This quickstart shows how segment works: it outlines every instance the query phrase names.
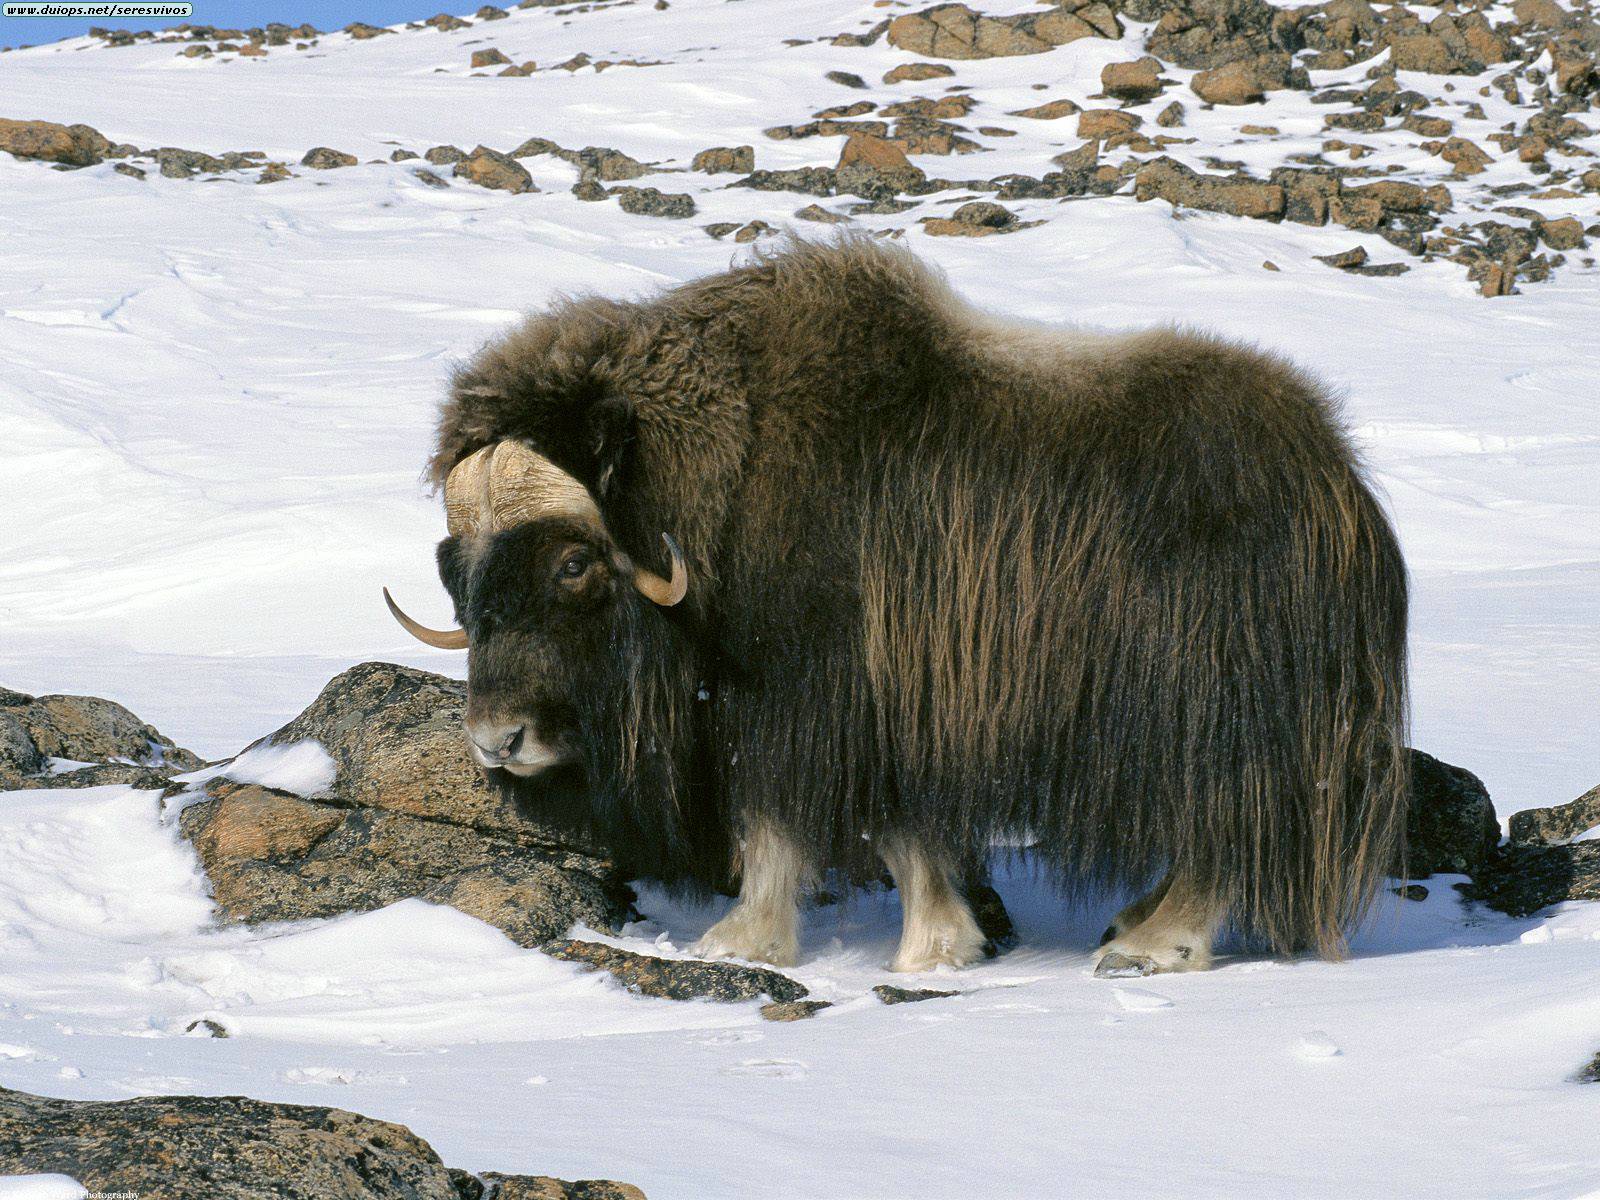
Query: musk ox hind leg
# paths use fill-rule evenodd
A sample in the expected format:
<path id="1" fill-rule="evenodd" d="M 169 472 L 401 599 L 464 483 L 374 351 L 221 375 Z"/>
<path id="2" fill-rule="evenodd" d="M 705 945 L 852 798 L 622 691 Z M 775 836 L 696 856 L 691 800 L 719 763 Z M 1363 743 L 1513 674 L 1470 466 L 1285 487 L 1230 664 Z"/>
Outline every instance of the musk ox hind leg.
<path id="1" fill-rule="evenodd" d="M 877 842 L 877 851 L 894 877 L 902 907 L 902 938 L 890 968 L 897 972 L 921 972 L 942 965 L 962 967 L 989 955 L 989 943 L 956 883 L 950 866 L 945 860 L 904 835 L 890 835 Z"/>
<path id="2" fill-rule="evenodd" d="M 739 897 L 734 907 L 701 938 L 690 953 L 703 958 L 732 957 L 790 967 L 799 960 L 799 892 L 812 880 L 812 863 L 797 841 L 770 821 L 758 820 L 748 823 L 739 850 L 741 881 Z"/>
<path id="3" fill-rule="evenodd" d="M 1096 952 L 1095 975 L 1103 977 L 1141 976 L 1161 973 L 1210 969 L 1215 938 L 1226 917 L 1226 905 L 1180 876 L 1169 876 L 1152 896 L 1161 894 L 1151 911 L 1130 928 L 1122 929 Z M 1150 896 L 1120 913 L 1118 920 L 1144 905 Z"/>
<path id="4" fill-rule="evenodd" d="M 1101 946 L 1135 928 L 1151 915 L 1164 898 L 1173 878 L 1169 872 L 1152 891 L 1131 903 L 1118 912 L 1101 938 Z"/>

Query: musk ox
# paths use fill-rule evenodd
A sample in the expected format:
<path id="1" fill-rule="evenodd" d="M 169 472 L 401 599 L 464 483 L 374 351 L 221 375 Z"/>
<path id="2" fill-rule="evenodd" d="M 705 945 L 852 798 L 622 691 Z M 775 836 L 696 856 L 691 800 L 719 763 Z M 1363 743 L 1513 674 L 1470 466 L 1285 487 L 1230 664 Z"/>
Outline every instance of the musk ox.
<path id="1" fill-rule="evenodd" d="M 1397 856 L 1404 826 L 1406 578 L 1400 552 L 1323 388 L 1281 359 L 1210 336 L 1170 329 L 1104 336 L 1002 322 L 972 310 L 908 252 L 860 240 L 788 249 L 644 301 L 566 300 L 516 326 L 459 369 L 444 409 L 431 476 L 444 487 L 449 532 L 436 556 L 461 629 L 436 633 L 395 612 L 424 641 L 468 650 L 470 753 L 493 774 L 534 780 L 580 771 L 583 787 L 548 790 L 565 818 L 609 840 L 637 871 L 712 884 L 736 862 L 740 899 L 698 950 L 788 965 L 797 955 L 797 894 L 820 867 L 851 868 L 875 853 L 895 876 L 905 916 L 894 969 L 967 964 L 985 948 L 960 882 L 995 839 L 1027 840 L 1067 887 L 1112 882 L 1151 891 L 1117 915 L 1096 960 L 1103 975 L 1204 969 L 1224 922 L 1282 953 L 1312 946 L 1333 957 Z"/>

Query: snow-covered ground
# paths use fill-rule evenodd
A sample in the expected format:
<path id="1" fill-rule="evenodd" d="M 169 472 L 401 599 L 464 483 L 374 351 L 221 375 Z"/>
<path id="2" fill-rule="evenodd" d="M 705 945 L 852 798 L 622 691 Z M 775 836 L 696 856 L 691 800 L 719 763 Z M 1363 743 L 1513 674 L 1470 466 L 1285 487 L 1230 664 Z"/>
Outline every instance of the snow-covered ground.
<path id="1" fill-rule="evenodd" d="M 0 795 L 0 1083 L 70 1097 L 197 1091 L 340 1105 L 409 1124 L 456 1166 L 628 1179 L 661 1198 L 733 1196 L 1346 1195 L 1573 1197 L 1600 1192 L 1593 1095 L 1568 1078 L 1600 1045 L 1600 907 L 1519 921 L 1461 908 L 1444 878 L 1424 903 L 1387 903 L 1345 965 L 1228 960 L 1214 973 L 1118 987 L 1087 975 L 1106 907 L 1066 912 L 1023 870 L 1000 880 L 1023 941 L 999 961 L 933 983 L 962 997 L 887 1009 L 865 992 L 885 980 L 896 915 L 892 898 L 811 913 L 802 981 L 838 1006 L 793 1026 L 761 1023 L 754 1007 L 649 1001 L 512 944 L 466 916 L 413 902 L 363 916 L 264 933 L 213 930 L 199 868 L 145 793 L 111 789 Z M 721 268 L 748 250 L 706 236 L 710 221 L 791 221 L 810 197 L 720 188 L 732 178 L 662 172 L 634 182 L 693 193 L 701 213 L 687 222 L 635 216 L 569 194 L 576 170 L 549 157 L 526 160 L 540 194 L 430 188 L 386 156 L 395 145 L 603 144 L 680 171 L 704 147 L 752 143 L 766 169 L 833 162 L 838 140 L 769 141 L 759 131 L 836 103 L 938 93 L 943 84 L 876 86 L 897 50 L 781 43 L 856 29 L 883 10 L 845 0 L 679 0 L 569 16 L 537 9 L 450 34 L 419 32 L 245 59 L 179 59 L 170 45 L 108 50 L 85 40 L 0 56 L 0 115 L 90 123 L 116 141 L 298 157 L 316 144 L 356 153 L 364 164 L 273 184 L 130 179 L 104 165 L 66 173 L 0 156 L 0 684 L 112 696 L 201 754 L 226 755 L 295 714 L 338 669 L 373 657 L 458 670 L 393 626 L 377 597 L 388 582 L 424 620 L 446 612 L 430 561 L 443 516 L 418 479 L 448 367 L 517 314 L 565 290 L 632 295 Z M 1502 813 L 1568 800 L 1600 780 L 1600 273 L 1574 265 L 1515 297 L 1483 301 L 1455 264 L 1417 264 L 1400 279 L 1353 278 L 1310 259 L 1357 244 L 1399 258 L 1375 236 L 1190 213 L 1125 198 L 1011 203 L 1037 229 L 979 240 L 928 238 L 913 218 L 949 210 L 948 195 L 906 215 L 857 218 L 865 228 L 897 228 L 977 303 L 1031 319 L 1113 326 L 1193 322 L 1283 351 L 1347 391 L 1349 419 L 1392 508 L 1414 573 L 1415 744 L 1484 777 Z M 993 113 L 1063 95 L 1087 103 L 1104 62 L 1138 56 L 1134 38 L 955 66 Z M 1223 123 L 1269 120 L 1314 148 L 1321 118 L 1290 92 L 1246 114 L 1192 110 L 1185 157 L 1263 155 Z M 974 177 L 1046 170 L 1074 124 L 1008 121 L 1020 134 L 974 156 L 920 162 L 930 173 Z M 582 52 L 667 65 L 468 78 L 467 55 L 490 44 L 546 65 Z M 715 916 L 648 893 L 628 946 L 686 947 Z M 202 1016 L 227 1025 L 227 1040 L 182 1036 Z M 826 82 L 827 69 L 873 80 L 870 93 Z"/>

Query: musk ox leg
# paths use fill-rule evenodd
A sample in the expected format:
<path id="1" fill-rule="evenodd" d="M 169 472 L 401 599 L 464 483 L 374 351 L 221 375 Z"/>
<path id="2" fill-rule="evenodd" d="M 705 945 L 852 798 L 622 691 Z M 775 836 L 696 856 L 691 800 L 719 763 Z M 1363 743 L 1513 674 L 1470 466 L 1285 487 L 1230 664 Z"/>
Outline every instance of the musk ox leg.
<path id="1" fill-rule="evenodd" d="M 1196 888 L 1183 878 L 1169 876 L 1163 885 L 1164 890 L 1154 908 L 1132 928 L 1120 931 L 1097 951 L 1095 974 L 1102 977 L 1144 976 L 1149 974 L 1210 969 L 1213 943 L 1226 915 L 1225 907 L 1210 894 Z M 1129 907 L 1136 910 L 1144 901 Z"/>
<path id="2" fill-rule="evenodd" d="M 921 972 L 942 964 L 960 967 L 986 957 L 988 943 L 959 889 L 955 886 L 949 864 L 909 839 L 892 835 L 879 841 L 876 849 L 894 877 L 900 895 L 903 914 L 902 938 L 890 969 L 899 972 Z"/>
<path id="3" fill-rule="evenodd" d="M 1171 884 L 1172 877 L 1169 872 L 1151 892 L 1122 909 L 1113 919 L 1101 938 L 1101 946 L 1135 928 L 1151 915 L 1164 898 Z"/>
<path id="4" fill-rule="evenodd" d="M 700 939 L 691 952 L 701 958 L 733 957 L 791 967 L 798 961 L 798 892 L 810 879 L 812 866 L 797 842 L 767 821 L 751 822 L 740 846 L 741 885 L 738 903 Z"/>

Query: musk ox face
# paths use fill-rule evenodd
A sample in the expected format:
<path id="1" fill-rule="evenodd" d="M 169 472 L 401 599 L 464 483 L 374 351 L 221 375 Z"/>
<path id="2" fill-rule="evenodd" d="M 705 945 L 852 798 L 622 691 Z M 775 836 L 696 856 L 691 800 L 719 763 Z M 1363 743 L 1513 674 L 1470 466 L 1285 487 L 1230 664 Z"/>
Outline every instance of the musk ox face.
<path id="1" fill-rule="evenodd" d="M 470 753 L 480 765 L 526 778 L 556 766 L 581 764 L 583 756 L 582 714 L 593 709 L 617 672 L 617 626 L 624 607 L 643 603 L 632 584 L 633 567 L 604 533 L 588 523 L 556 517 L 530 521 L 481 538 L 447 537 L 436 550 L 441 579 L 453 599 L 468 640 L 469 697 L 465 723 Z"/>

